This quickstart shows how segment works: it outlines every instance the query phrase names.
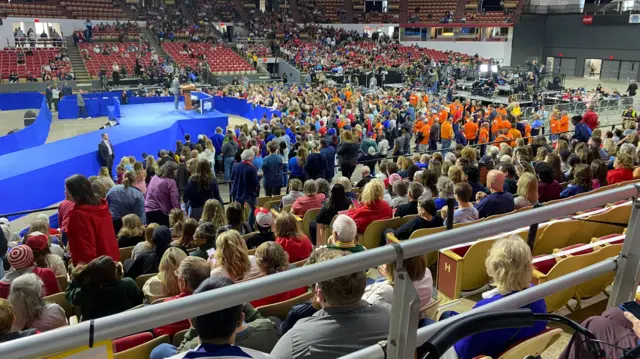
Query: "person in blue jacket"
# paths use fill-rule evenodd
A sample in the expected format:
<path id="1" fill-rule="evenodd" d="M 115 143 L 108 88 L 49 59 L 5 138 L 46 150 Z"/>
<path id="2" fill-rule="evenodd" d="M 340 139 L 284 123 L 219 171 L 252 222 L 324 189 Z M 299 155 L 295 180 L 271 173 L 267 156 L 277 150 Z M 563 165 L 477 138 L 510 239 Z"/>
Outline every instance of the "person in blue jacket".
<path id="1" fill-rule="evenodd" d="M 473 309 L 489 304 L 513 294 L 529 288 L 532 275 L 532 256 L 530 248 L 525 241 L 514 235 L 500 239 L 495 242 L 489 252 L 485 263 L 487 272 L 496 288 L 483 294 L 483 298 L 475 305 Z M 487 331 L 469 336 L 457 342 L 454 347 L 459 359 L 471 359 L 477 356 L 489 356 L 495 358 L 499 357 L 501 353 L 517 342 L 533 337 L 545 331 L 547 323 L 540 321 L 532 326 L 524 328 L 511 328 Z M 522 307 L 530 309 L 534 313 L 547 313 L 544 298 Z M 458 313 L 453 312 L 445 312 L 440 319 L 448 318 Z"/>
<path id="2" fill-rule="evenodd" d="M 574 126 L 574 134 L 573 138 L 580 142 L 587 143 L 592 133 L 591 129 L 582 121 L 582 116 L 578 115 L 577 116 L 573 116 L 571 121 Z"/>
<path id="3" fill-rule="evenodd" d="M 231 180 L 232 184 L 231 189 L 231 195 L 234 200 L 242 205 L 246 203 L 251 207 L 251 211 L 249 219 L 249 225 L 254 229 L 255 219 L 255 213 L 256 199 L 259 192 L 259 188 L 260 182 L 257 173 L 257 171 L 252 162 L 255 156 L 254 152 L 248 149 L 241 152 L 241 162 L 235 164 L 231 172 Z"/>
<path id="4" fill-rule="evenodd" d="M 590 166 L 585 164 L 577 164 L 573 170 L 573 175 L 574 177 L 569 186 L 561 192 L 560 197 L 562 198 L 566 198 L 582 193 L 590 191 L 592 188 L 592 172 Z"/>
<path id="5" fill-rule="evenodd" d="M 330 142 L 327 138 L 323 138 L 320 142 L 321 142 L 321 148 L 320 153 L 325 157 L 326 161 L 326 167 L 325 174 L 324 178 L 331 182 L 334 177 L 335 173 L 335 165 L 336 149 L 332 146 Z"/>

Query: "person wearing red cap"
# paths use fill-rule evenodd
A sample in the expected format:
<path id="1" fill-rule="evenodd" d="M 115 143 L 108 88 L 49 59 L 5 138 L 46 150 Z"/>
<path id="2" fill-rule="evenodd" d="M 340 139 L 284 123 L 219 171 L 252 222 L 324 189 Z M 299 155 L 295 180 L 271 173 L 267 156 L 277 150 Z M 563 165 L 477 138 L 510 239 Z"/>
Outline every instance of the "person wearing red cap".
<path id="1" fill-rule="evenodd" d="M 0 281 L 0 298 L 8 298 L 12 281 L 24 274 L 33 273 L 42 279 L 44 284 L 45 296 L 60 292 L 57 280 L 53 272 L 47 268 L 40 268 L 35 266 L 33 253 L 30 247 L 26 245 L 18 245 L 11 250 L 7 255 L 7 259 L 11 267 Z"/>
<path id="2" fill-rule="evenodd" d="M 91 184 L 85 176 L 77 174 L 65 179 L 65 194 L 68 200 L 74 202 L 74 206 L 67 212 L 62 228 L 66 228 L 69 250 L 73 264 L 87 263 L 102 255 L 108 255 L 116 261 L 120 261 L 119 249 L 108 204 L 106 200 L 98 198 L 92 191 Z"/>
<path id="3" fill-rule="evenodd" d="M 40 232 L 33 232 L 28 235 L 24 243 L 31 248 L 33 252 L 35 265 L 41 268 L 48 268 L 52 270 L 56 276 L 67 276 L 67 271 L 66 266 L 63 260 L 60 256 L 51 253 L 48 240 L 48 236 Z"/>
<path id="4" fill-rule="evenodd" d="M 256 223 L 256 227 L 257 231 L 250 235 L 245 241 L 248 249 L 255 249 L 263 243 L 271 241 L 275 241 L 275 235 L 271 229 L 273 220 L 273 216 L 270 211 L 266 208 L 262 207 L 258 207 L 255 211 Z"/>

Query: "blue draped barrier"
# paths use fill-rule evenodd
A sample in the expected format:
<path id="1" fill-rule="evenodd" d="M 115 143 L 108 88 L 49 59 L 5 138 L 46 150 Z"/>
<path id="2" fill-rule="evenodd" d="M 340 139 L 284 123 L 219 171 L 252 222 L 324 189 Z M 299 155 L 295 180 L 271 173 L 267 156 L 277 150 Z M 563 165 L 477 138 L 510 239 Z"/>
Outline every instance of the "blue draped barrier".
<path id="1" fill-rule="evenodd" d="M 81 173 L 87 176 L 96 175 L 100 168 L 97 150 L 103 131 L 96 131 L 86 134 L 7 154 L 0 157 L 0 161 L 3 169 L 0 173 L 0 189 L 2 189 L 2 199 L 0 203 L 0 214 L 47 207 L 64 199 L 64 181 L 70 174 Z M 160 149 L 173 149 L 176 141 L 183 139 L 186 132 L 195 136 L 201 133 L 211 137 L 217 127 L 227 128 L 229 117 L 216 111 L 203 114 L 193 111 L 174 110 L 172 102 L 140 105 L 122 105 L 121 110 L 123 118 L 120 125 L 107 129 L 114 148 L 116 165 L 122 157 L 132 155 L 141 160 L 141 154 L 145 152 L 155 156 Z"/>
<path id="2" fill-rule="evenodd" d="M 246 102 L 246 100 L 237 98 L 222 97 L 216 96 L 214 99 L 214 108 L 219 111 L 228 114 L 244 117 L 250 120 L 256 119 L 260 120 L 265 114 L 269 120 L 273 114 L 281 117 L 281 111 L 273 110 L 260 106 L 255 106 Z"/>
<path id="3" fill-rule="evenodd" d="M 120 98 L 120 92 L 109 92 L 105 93 L 94 93 L 83 95 L 85 106 L 88 116 L 93 117 L 108 116 L 107 106 L 113 106 L 114 99 Z M 77 96 L 65 96 L 59 103 L 59 108 L 58 115 L 59 119 L 77 119 L 78 115 Z"/>
<path id="4" fill-rule="evenodd" d="M 48 107 L 46 100 L 43 95 L 38 94 L 40 97 L 38 106 L 32 106 L 30 103 L 28 108 L 39 108 L 40 110 L 34 123 L 17 132 L 0 137 L 0 156 L 10 153 L 30 148 L 44 144 L 48 136 L 51 124 L 52 118 L 51 112 Z M 0 95 L 0 100 L 4 99 L 4 95 Z"/>
<path id="5" fill-rule="evenodd" d="M 9 110 L 34 109 L 40 109 L 42 101 L 44 97 L 43 93 L 33 92 L 27 92 L 25 93 L 12 93 L 0 94 L 0 110 L 4 111 Z"/>

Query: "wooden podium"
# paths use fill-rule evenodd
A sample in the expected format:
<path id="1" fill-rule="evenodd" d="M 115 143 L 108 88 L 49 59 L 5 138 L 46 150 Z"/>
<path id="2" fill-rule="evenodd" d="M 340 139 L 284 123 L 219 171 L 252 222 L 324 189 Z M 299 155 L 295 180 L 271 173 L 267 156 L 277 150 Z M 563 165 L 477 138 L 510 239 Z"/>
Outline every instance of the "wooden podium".
<path id="1" fill-rule="evenodd" d="M 184 97 L 185 109 L 186 110 L 192 110 L 193 108 L 191 98 L 191 91 L 193 91 L 196 89 L 195 85 L 191 84 L 188 84 L 181 86 L 180 89 Z"/>

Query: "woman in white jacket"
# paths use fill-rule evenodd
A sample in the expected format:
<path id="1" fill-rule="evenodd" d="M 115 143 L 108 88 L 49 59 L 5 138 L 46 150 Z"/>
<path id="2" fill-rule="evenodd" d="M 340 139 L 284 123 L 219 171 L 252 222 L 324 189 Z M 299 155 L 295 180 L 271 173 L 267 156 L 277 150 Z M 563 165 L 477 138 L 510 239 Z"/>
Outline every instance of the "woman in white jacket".
<path id="1" fill-rule="evenodd" d="M 432 276 L 427 266 L 426 256 L 423 255 L 404 260 L 404 265 L 420 299 L 420 310 L 422 311 L 426 309 L 430 303 L 432 298 L 433 284 Z M 362 299 L 374 304 L 383 306 L 391 310 L 393 298 L 393 285 L 395 270 L 395 262 L 378 267 L 378 270 L 383 278 L 366 287 L 365 292 Z"/>

